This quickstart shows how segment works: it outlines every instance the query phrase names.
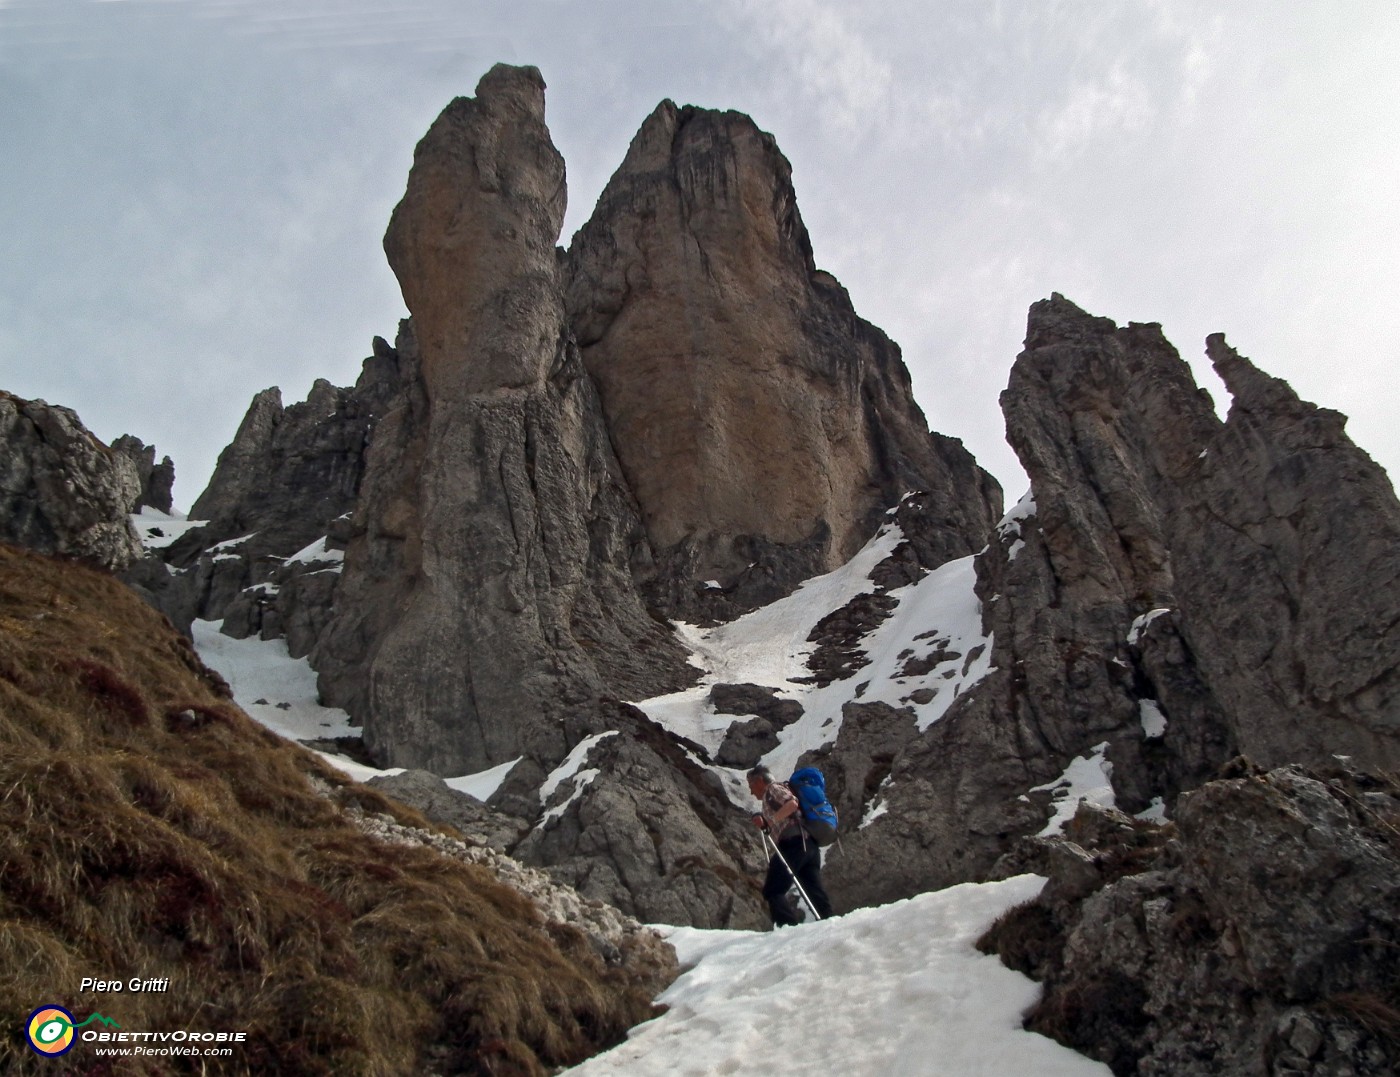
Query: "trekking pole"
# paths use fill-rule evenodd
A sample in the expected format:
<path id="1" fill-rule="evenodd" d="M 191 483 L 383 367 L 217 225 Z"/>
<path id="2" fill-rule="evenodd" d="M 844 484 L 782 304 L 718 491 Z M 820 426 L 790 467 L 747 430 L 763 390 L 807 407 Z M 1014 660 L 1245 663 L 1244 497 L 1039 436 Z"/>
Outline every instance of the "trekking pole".
<path id="1" fill-rule="evenodd" d="M 788 873 L 796 889 L 804 902 L 811 911 L 815 921 L 821 921 L 822 917 L 813 904 L 785 859 L 778 848 L 776 843 L 769 836 L 766 830 L 760 832 L 766 849 L 770 847 Z"/>

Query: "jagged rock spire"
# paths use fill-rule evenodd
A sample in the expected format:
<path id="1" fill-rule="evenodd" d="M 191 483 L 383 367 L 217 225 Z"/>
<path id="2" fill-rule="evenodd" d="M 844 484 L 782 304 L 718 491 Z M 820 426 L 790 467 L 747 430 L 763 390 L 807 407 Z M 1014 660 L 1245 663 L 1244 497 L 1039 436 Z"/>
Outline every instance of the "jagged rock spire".
<path id="1" fill-rule="evenodd" d="M 664 103 L 645 121 L 570 251 L 569 316 L 589 371 L 597 381 L 613 442 L 638 502 L 657 561 L 640 572 L 652 602 L 675 613 L 729 615 L 788 592 L 804 578 L 844 562 L 871 536 L 879 516 L 912 489 L 931 491 L 940 511 L 935 543 L 944 559 L 975 551 L 1000 511 L 1000 491 L 957 441 L 930 435 L 896 344 L 857 314 L 836 278 L 816 268 L 811 243 L 797 206 L 789 164 L 771 137 L 745 115 Z"/>

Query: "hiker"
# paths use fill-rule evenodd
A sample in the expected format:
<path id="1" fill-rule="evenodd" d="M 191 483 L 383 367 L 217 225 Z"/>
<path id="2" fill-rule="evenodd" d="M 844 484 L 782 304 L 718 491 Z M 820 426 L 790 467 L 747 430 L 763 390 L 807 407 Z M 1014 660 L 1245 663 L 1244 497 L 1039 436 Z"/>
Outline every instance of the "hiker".
<path id="1" fill-rule="evenodd" d="M 762 893 L 768 903 L 774 927 L 800 924 L 801 918 L 786 895 L 794 876 L 821 919 L 831 916 L 831 905 L 821 881 L 821 859 L 819 846 L 803 827 L 798 798 L 785 785 L 774 781 L 768 768 L 760 765 L 748 772 L 749 791 L 761 802 L 761 811 L 753 816 L 754 823 L 766 831 L 778 850 L 770 859 Z"/>

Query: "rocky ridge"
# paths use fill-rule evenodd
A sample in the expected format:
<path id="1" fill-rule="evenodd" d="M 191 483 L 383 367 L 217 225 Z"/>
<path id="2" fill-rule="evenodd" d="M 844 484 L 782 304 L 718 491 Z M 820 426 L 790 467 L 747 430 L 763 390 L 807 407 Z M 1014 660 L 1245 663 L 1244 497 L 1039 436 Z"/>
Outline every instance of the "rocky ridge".
<path id="1" fill-rule="evenodd" d="M 1127 812 L 1171 810 L 1181 792 L 1199 785 L 1241 751 L 1265 765 L 1325 764 L 1339 751 L 1376 767 L 1395 767 L 1400 748 L 1395 697 L 1400 509 L 1385 473 L 1345 437 L 1340 416 L 1306 403 L 1213 337 L 1208 350 L 1236 397 L 1224 423 L 1157 325 L 1117 326 L 1056 296 L 1031 307 L 1026 344 L 1002 399 L 1009 436 L 1031 478 L 1030 496 L 1000 525 L 975 567 L 994 670 L 942 720 L 898 752 L 890 767 L 885 815 L 847 844 L 848 857 L 833 863 L 833 885 L 857 902 L 886 900 L 983 874 L 1014 838 L 1044 826 L 1052 788 L 1077 760 L 1095 759 L 1111 769 L 1111 792 Z"/>
<path id="2" fill-rule="evenodd" d="M 173 462 L 169 456 L 164 456 L 158 465 L 155 460 L 156 452 L 155 446 L 147 445 L 133 435 L 123 435 L 112 442 L 112 450 L 126 455 L 136 465 L 141 491 L 131 508 L 130 512 L 138 512 L 146 506 L 166 514 L 172 513 L 175 471 Z"/>

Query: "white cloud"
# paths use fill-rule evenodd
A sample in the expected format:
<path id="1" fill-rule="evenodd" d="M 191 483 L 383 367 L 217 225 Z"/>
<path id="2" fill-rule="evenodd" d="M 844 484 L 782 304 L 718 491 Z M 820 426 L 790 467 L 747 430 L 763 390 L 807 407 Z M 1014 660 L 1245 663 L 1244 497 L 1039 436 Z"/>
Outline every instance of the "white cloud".
<path id="1" fill-rule="evenodd" d="M 1142 80 L 1128 73 L 1120 62 L 1102 75 L 1076 82 L 1069 87 L 1058 107 L 1042 115 L 1038 122 L 1036 156 L 1039 161 L 1059 161 L 1083 150 L 1091 143 L 1101 138 L 1140 133 L 1151 124 L 1157 113 L 1151 92 Z"/>
<path id="2" fill-rule="evenodd" d="M 851 6 L 822 0 L 730 0 L 734 9 L 761 38 L 774 83 L 809 99 L 814 99 L 829 113 L 826 119 L 846 134 L 853 133 L 872 123 L 880 123 L 889 112 L 895 91 L 893 67 L 866 40 L 852 18 Z"/>

